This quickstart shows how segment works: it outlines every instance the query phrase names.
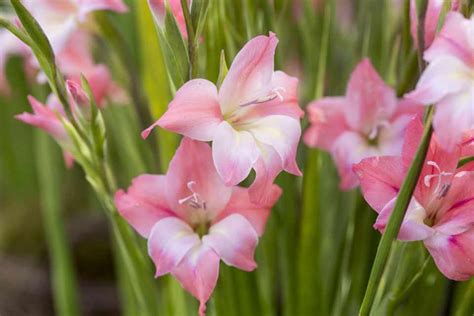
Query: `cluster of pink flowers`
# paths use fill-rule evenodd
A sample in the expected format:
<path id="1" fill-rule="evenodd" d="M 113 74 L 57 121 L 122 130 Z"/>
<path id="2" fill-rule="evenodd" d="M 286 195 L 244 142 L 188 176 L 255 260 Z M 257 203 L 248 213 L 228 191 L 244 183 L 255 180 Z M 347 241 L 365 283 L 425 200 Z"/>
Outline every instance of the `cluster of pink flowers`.
<path id="1" fill-rule="evenodd" d="M 48 0 L 27 0 L 24 4 L 41 25 L 50 42 L 56 56 L 56 61 L 61 72 L 67 78 L 69 94 L 71 87 L 80 85 L 81 81 L 80 76 L 84 75 L 88 81 L 98 106 L 104 106 L 107 99 L 118 102 L 123 102 L 127 100 L 125 92 L 113 81 L 107 66 L 95 63 L 92 54 L 92 34 L 87 29 L 86 24 L 89 23 L 90 13 L 99 10 L 109 10 L 121 13 L 126 12 L 127 8 L 121 0 L 68 0 L 64 1 Z M 71 142 L 60 120 L 65 118 L 64 110 L 57 97 L 51 94 L 44 105 L 32 97 L 28 97 L 34 112 L 33 114 L 25 113 L 16 116 L 16 118 L 28 124 L 41 128 L 51 135 L 63 147 L 66 164 L 70 167 L 74 160 L 70 152 Z M 30 50 L 21 42 L 5 31 L 1 31 L 0 36 L 5 36 L 7 47 L 1 50 L 0 61 L 0 72 L 5 64 L 8 56 L 14 54 L 22 54 L 27 60 L 27 68 L 39 69 L 39 67 Z M 47 81 L 45 75 L 41 72 L 36 76 L 39 82 Z M 71 103 L 74 101 L 70 95 Z M 78 87 L 73 91 L 79 91 Z"/>
<path id="2" fill-rule="evenodd" d="M 420 117 L 422 106 L 434 105 L 435 109 L 433 125 L 435 131 L 421 176 L 402 225 L 398 238 L 404 241 L 422 240 L 442 273 L 453 280 L 465 280 L 474 275 L 474 184 L 474 162 L 458 167 L 460 159 L 474 154 L 474 33 L 474 16 L 469 19 L 454 11 L 447 13 L 444 26 L 435 38 L 436 27 L 442 5 L 430 0 L 426 21 L 425 45 L 430 47 L 423 54 L 428 64 L 419 81 L 415 90 L 407 94 L 403 99 L 397 100 L 392 89 L 386 86 L 367 60 L 362 61 L 352 74 L 345 97 L 327 97 L 309 104 L 310 127 L 304 136 L 305 144 L 327 150 L 332 154 L 341 177 L 341 189 L 352 189 L 360 184 L 365 199 L 379 214 L 374 227 L 383 232 L 392 212 L 398 194 L 421 138 L 422 128 Z M 416 23 L 416 14 L 412 12 L 412 23 Z M 411 29 L 416 36 L 416 24 Z"/>
<path id="3" fill-rule="evenodd" d="M 166 113 L 155 123 L 141 134 L 146 138 L 153 128 L 159 126 L 184 136 L 166 175 L 143 175 L 136 178 L 127 193 L 119 191 L 115 199 L 118 210 L 141 235 L 148 239 L 149 253 L 156 265 L 157 277 L 170 272 L 182 285 L 201 302 L 200 313 L 204 315 L 205 305 L 217 282 L 220 258 L 229 265 L 248 271 L 255 269 L 256 265 L 253 256 L 259 237 L 262 233 L 270 210 L 281 194 L 280 188 L 272 183 L 282 169 L 296 175 L 302 175 L 296 163 L 296 153 L 301 131 L 299 119 L 304 115 L 297 101 L 297 80 L 280 71 L 274 71 L 274 54 L 279 39 L 272 33 L 268 36 L 258 36 L 247 43 L 235 58 L 220 88 L 205 79 L 194 79 L 184 84 L 177 92 Z M 236 186 L 248 177 L 253 168 L 256 172 L 256 179 L 248 189 Z M 204 142 L 212 142 L 212 147 Z"/>

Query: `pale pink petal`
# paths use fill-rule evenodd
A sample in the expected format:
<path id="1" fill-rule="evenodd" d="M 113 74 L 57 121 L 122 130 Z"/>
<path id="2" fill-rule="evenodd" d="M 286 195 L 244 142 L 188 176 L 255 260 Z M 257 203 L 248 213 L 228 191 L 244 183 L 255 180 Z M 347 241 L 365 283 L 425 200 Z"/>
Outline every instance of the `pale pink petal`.
<path id="1" fill-rule="evenodd" d="M 379 156 L 377 148 L 368 145 L 367 140 L 358 133 L 349 131 L 343 133 L 335 142 L 331 151 L 341 178 L 340 188 L 343 190 L 348 190 L 354 188 L 358 185 L 358 180 L 352 169 L 354 164 L 358 163 L 365 158 Z"/>
<path id="2" fill-rule="evenodd" d="M 246 131 L 236 131 L 225 121 L 223 121 L 216 130 L 213 142 L 212 154 L 215 166 L 220 176 L 227 185 L 236 185 L 245 179 L 249 174 L 252 168 L 256 162 L 259 156 L 259 151 L 252 135 Z"/>
<path id="3" fill-rule="evenodd" d="M 317 147 L 329 151 L 337 138 L 346 130 L 349 129 L 346 122 L 344 114 L 344 109 L 347 105 L 344 97 L 327 97 L 311 103 L 306 107 L 308 108 L 310 127 L 305 133 L 304 140 L 307 145 L 311 147 Z"/>
<path id="4" fill-rule="evenodd" d="M 298 79 L 294 77 L 291 77 L 281 71 L 277 71 L 273 73 L 272 80 L 272 84 L 275 95 L 273 100 L 249 106 L 249 110 L 241 120 L 251 120 L 271 115 L 282 115 L 291 117 L 298 120 L 304 116 L 304 112 L 300 107 L 298 103 Z"/>
<path id="5" fill-rule="evenodd" d="M 254 259 L 255 249 L 258 243 L 258 234 L 248 220 L 240 214 L 232 214 L 211 226 L 208 234 L 204 236 L 202 240 L 204 244 L 212 248 L 224 262 L 228 265 L 234 266 L 245 271 L 251 271 L 255 269 L 257 265 Z"/>
<path id="6" fill-rule="evenodd" d="M 465 157 L 469 157 L 474 156 L 474 129 L 471 130 L 465 133 L 462 144 L 462 156 Z"/>
<path id="7" fill-rule="evenodd" d="M 374 157 L 372 158 L 363 159 L 360 163 L 354 165 L 353 169 L 359 180 L 364 198 L 375 211 L 381 212 L 384 207 L 394 198 L 397 196 L 404 179 L 406 173 L 406 169 L 401 158 L 399 157 Z"/>
<path id="8" fill-rule="evenodd" d="M 215 218 L 214 223 L 223 219 L 232 214 L 239 214 L 245 217 L 250 223 L 258 234 L 260 236 L 263 234 L 270 211 L 281 195 L 282 191 L 277 185 L 271 185 L 270 189 L 263 193 L 266 197 L 266 203 L 262 205 L 256 204 L 251 201 L 248 188 L 234 187 L 232 196 L 224 211 Z"/>
<path id="9" fill-rule="evenodd" d="M 192 210 L 184 203 L 179 203 L 184 199 L 193 193 L 191 189 L 200 196 L 201 200 L 205 201 L 207 209 L 211 218 L 224 209 L 230 198 L 232 193 L 232 188 L 226 186 L 217 172 L 213 164 L 211 148 L 208 144 L 192 140 L 184 137 L 171 162 L 166 176 L 167 180 L 166 193 L 168 204 L 171 208 L 175 212 L 185 219 L 190 219 Z"/>
<path id="10" fill-rule="evenodd" d="M 440 271 L 448 278 L 453 280 L 462 281 L 467 280 L 474 275 L 474 228 L 473 228 L 459 235 L 449 236 L 441 234 L 438 234 L 425 241 L 425 245 L 434 259 Z"/>
<path id="11" fill-rule="evenodd" d="M 424 240 L 431 237 L 435 234 L 435 230 L 424 223 L 424 221 L 427 217 L 427 213 L 423 206 L 418 203 L 415 199 L 412 199 L 407 210 L 398 235 L 398 239 L 404 241 L 411 241 Z M 384 231 L 391 215 L 396 201 L 396 196 L 381 210 L 376 222 L 373 227 L 381 232 Z"/>
<path id="12" fill-rule="evenodd" d="M 223 82 L 219 92 L 219 101 L 223 114 L 229 114 L 242 105 L 259 98 L 268 95 L 273 88 L 271 83 L 274 70 L 274 54 L 279 39 L 271 32 L 269 36 L 258 36 L 249 41 L 240 51 L 235 58 L 226 77 Z"/>
<path id="13" fill-rule="evenodd" d="M 449 12 L 446 17 L 444 25 L 439 35 L 435 39 L 433 43 L 424 55 L 425 60 L 430 61 L 430 62 L 442 57 L 455 57 L 463 61 L 467 65 L 474 66 L 474 37 L 471 35 L 474 34 L 474 18 L 472 15 L 470 19 L 464 18 L 462 14 L 458 12 Z"/>
<path id="14" fill-rule="evenodd" d="M 433 103 L 438 102 L 444 97 L 450 94 L 459 92 L 463 90 L 468 90 L 472 85 L 472 79 L 469 79 L 471 69 L 458 59 L 450 57 L 443 57 L 437 59 L 430 63 L 422 75 L 418 82 L 415 90 L 407 94 L 406 97 L 408 98 L 426 105 L 430 105 Z"/>
<path id="15" fill-rule="evenodd" d="M 156 277 L 158 277 L 173 271 L 180 263 L 189 251 L 194 247 L 199 246 L 201 242 L 198 235 L 194 232 L 188 224 L 175 217 L 168 217 L 160 220 L 153 226 L 148 241 L 148 249 L 149 255 L 153 260 L 156 267 Z"/>
<path id="16" fill-rule="evenodd" d="M 167 204 L 165 195 L 166 181 L 165 176 L 159 175 L 151 175 L 145 174 L 137 177 L 132 181 L 132 185 L 128 189 L 128 193 L 120 189 L 115 195 L 115 203 L 120 214 L 126 219 L 128 223 L 144 237 L 148 237 L 152 228 L 160 219 L 174 215 Z"/>
<path id="17" fill-rule="evenodd" d="M 181 5 L 180 0 L 168 0 L 168 5 L 172 13 L 175 18 L 179 28 L 184 38 L 187 38 L 187 31 L 184 16 Z M 164 27 L 166 13 L 165 6 L 165 0 L 148 0 L 148 3 L 157 23 L 160 27 Z M 191 1 L 188 0 L 188 5 L 191 5 Z"/>
<path id="18" fill-rule="evenodd" d="M 41 103 L 33 97 L 29 95 L 28 99 L 32 107 L 34 112 L 33 114 L 25 112 L 21 114 L 15 116 L 15 118 L 23 122 L 28 124 L 39 128 L 43 130 L 52 136 L 58 142 L 63 145 L 67 145 L 71 142 L 67 133 L 58 116 L 60 114 L 55 112 L 47 106 Z"/>
<path id="19" fill-rule="evenodd" d="M 256 140 L 264 144 L 272 147 L 278 154 L 281 160 L 281 168 L 286 170 L 291 173 L 300 176 L 302 175 L 296 164 L 296 153 L 298 144 L 301 134 L 301 129 L 299 121 L 290 117 L 281 115 L 271 115 L 257 120 L 251 123 L 248 130 Z"/>
<path id="20" fill-rule="evenodd" d="M 369 134 L 373 128 L 379 122 L 380 118 L 390 117 L 395 111 L 397 104 L 396 96 L 394 90 L 386 85 L 382 79 L 378 74 L 372 65 L 369 59 L 363 59 L 357 66 L 351 75 L 348 85 L 346 94 L 347 100 L 347 105 L 344 110 L 346 120 L 349 125 L 354 129 L 365 134 Z"/>
<path id="21" fill-rule="evenodd" d="M 472 87 L 458 94 L 446 96 L 437 105 L 433 123 L 434 128 L 440 143 L 446 150 L 450 151 L 458 144 L 462 142 L 463 136 L 464 133 L 474 128 L 474 88 Z"/>
<path id="22" fill-rule="evenodd" d="M 184 288 L 200 301 L 199 314 L 201 316 L 205 316 L 206 307 L 206 303 L 210 297 L 216 285 L 219 273 L 219 256 L 209 247 L 203 244 L 201 244 L 191 249 L 176 268 L 171 272 L 173 274 Z"/>
<path id="23" fill-rule="evenodd" d="M 142 133 L 142 137 L 146 138 L 154 127 L 159 126 L 166 129 L 183 135 L 190 138 L 202 141 L 209 141 L 213 139 L 217 131 L 218 126 L 223 120 L 219 105 L 217 99 L 217 90 L 214 84 L 209 81 L 202 79 L 194 79 L 186 83 L 179 89 L 165 114 L 156 122 Z"/>

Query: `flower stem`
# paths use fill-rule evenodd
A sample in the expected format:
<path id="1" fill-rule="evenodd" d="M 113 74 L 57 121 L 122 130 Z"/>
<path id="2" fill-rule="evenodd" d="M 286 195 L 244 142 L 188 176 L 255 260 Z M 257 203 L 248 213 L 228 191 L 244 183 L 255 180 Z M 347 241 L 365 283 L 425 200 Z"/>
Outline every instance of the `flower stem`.
<path id="1" fill-rule="evenodd" d="M 403 184 L 398 195 L 394 208 L 389 220 L 388 224 L 379 244 L 366 291 L 360 310 L 359 315 L 364 316 L 369 315 L 371 309 L 373 304 L 378 284 L 382 276 L 390 251 L 393 242 L 397 236 L 404 217 L 414 191 L 424 163 L 427 154 L 433 131 L 431 122 L 432 122 L 433 107 L 429 107 L 426 123 L 421 141 Z"/>
<path id="2" fill-rule="evenodd" d="M 187 34 L 188 46 L 188 50 L 190 66 L 190 79 L 196 78 L 198 76 L 197 53 L 197 43 L 198 41 L 195 37 L 195 33 L 187 0 L 181 0 L 181 4 L 183 13 L 185 19 Z"/>

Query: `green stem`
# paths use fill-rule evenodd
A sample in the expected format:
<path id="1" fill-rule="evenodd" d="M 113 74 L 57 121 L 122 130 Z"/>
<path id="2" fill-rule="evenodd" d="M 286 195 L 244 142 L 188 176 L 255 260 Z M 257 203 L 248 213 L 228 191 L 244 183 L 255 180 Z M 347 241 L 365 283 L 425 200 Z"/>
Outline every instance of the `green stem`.
<path id="1" fill-rule="evenodd" d="M 60 177 L 57 166 L 62 163 L 53 150 L 51 142 L 44 133 L 38 131 L 36 134 L 36 149 L 38 176 L 44 226 L 49 251 L 49 255 L 51 263 L 51 274 L 54 297 L 55 308 L 58 315 L 63 315 L 74 316 L 80 314 L 78 300 L 77 286 L 70 249 L 68 245 L 63 217 L 61 213 L 60 196 L 61 198 Z"/>
<path id="2" fill-rule="evenodd" d="M 183 13 L 185 19 L 187 34 L 188 46 L 188 50 L 190 65 L 190 79 L 196 78 L 198 76 L 197 53 L 197 48 L 198 39 L 195 38 L 195 33 L 193 25 L 187 0 L 181 0 L 181 4 Z"/>
<path id="3" fill-rule="evenodd" d="M 469 286 L 464 295 L 463 301 L 459 304 L 457 309 L 455 312 L 455 316 L 459 316 L 472 315 L 474 311 L 474 280 L 470 280 L 472 281 L 469 281 Z"/>
<path id="4" fill-rule="evenodd" d="M 364 316 L 369 315 L 371 309 L 373 304 L 378 284 L 382 276 L 387 259 L 393 242 L 397 236 L 404 217 L 414 191 L 424 163 L 428 150 L 433 130 L 431 125 L 433 110 L 431 106 L 429 109 L 426 123 L 421 141 L 403 184 L 398 195 L 394 208 L 385 231 L 379 244 L 366 291 L 359 315 Z"/>

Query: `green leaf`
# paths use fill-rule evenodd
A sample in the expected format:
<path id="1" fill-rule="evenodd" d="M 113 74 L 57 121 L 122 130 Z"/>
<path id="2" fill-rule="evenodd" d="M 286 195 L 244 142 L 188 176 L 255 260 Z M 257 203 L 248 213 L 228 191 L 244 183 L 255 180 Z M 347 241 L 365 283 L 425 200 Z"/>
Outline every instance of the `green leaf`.
<path id="1" fill-rule="evenodd" d="M 225 58 L 225 54 L 224 50 L 221 51 L 220 60 L 220 65 L 218 77 L 217 82 L 217 87 L 220 88 L 228 72 L 228 69 Z"/>

